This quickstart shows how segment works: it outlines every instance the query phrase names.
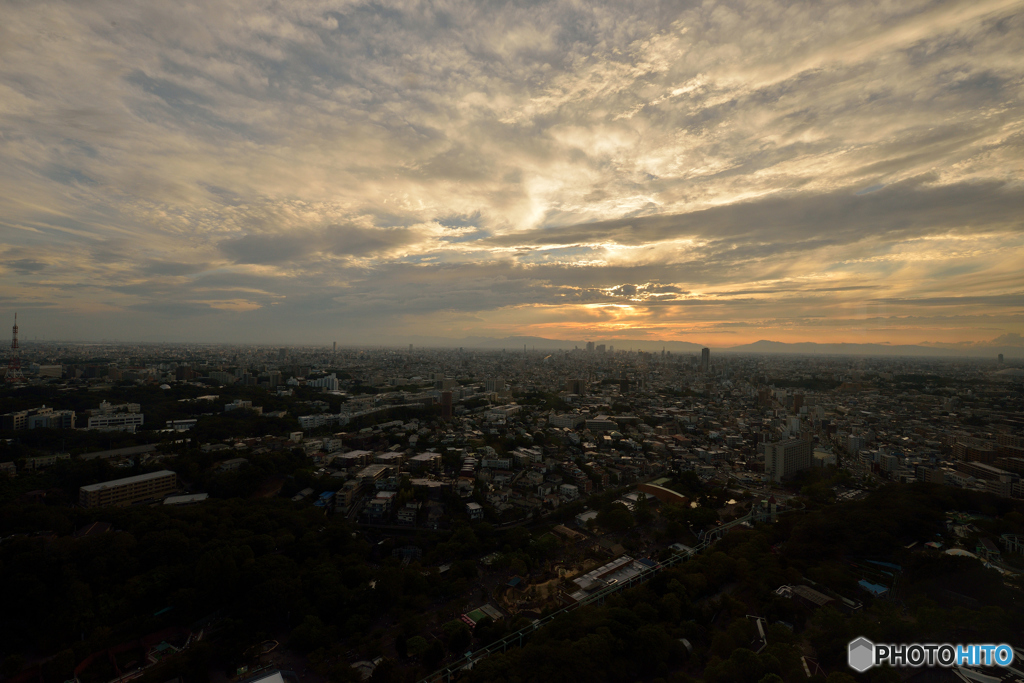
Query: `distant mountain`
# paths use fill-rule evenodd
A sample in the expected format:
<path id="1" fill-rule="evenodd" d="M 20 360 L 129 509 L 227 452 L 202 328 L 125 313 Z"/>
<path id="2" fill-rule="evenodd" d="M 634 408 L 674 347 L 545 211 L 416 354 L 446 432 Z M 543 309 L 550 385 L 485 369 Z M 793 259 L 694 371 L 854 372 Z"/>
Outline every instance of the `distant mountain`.
<path id="1" fill-rule="evenodd" d="M 790 343 L 766 340 L 730 347 L 711 347 L 712 354 L 843 355 L 850 356 L 903 357 L 953 357 L 994 358 L 1001 353 L 1008 359 L 1024 359 L 1024 338 L 1011 332 L 989 342 L 951 344 L 939 343 L 924 343 L 916 345 L 899 345 L 872 343 L 822 343 L 808 342 Z M 410 336 L 398 338 L 392 337 L 379 344 L 387 346 L 404 346 L 411 343 L 416 347 L 429 348 L 504 349 L 511 352 L 522 349 L 525 345 L 528 350 L 545 351 L 585 349 L 588 341 L 615 347 L 617 351 L 627 350 L 657 352 L 664 350 L 674 353 L 700 354 L 702 344 L 680 341 L 612 339 L 592 338 L 588 340 L 561 340 L 530 336 L 514 336 L 499 338 L 477 336 L 461 338 Z"/>
<path id="2" fill-rule="evenodd" d="M 978 349 L 984 349 L 986 350 L 998 348 L 1024 348 L 1024 336 L 1016 333 L 1008 333 L 989 341 L 948 343 L 940 342 L 921 342 L 921 345 L 930 347 L 961 350 Z"/>
<path id="3" fill-rule="evenodd" d="M 1024 346 L 1005 346 L 969 344 L 965 345 L 955 344 L 927 346 L 923 345 L 899 345 L 864 343 L 817 343 L 811 342 L 789 343 L 762 340 L 751 344 L 712 350 L 722 353 L 778 354 L 801 355 L 841 355 L 864 356 L 903 357 L 984 357 L 995 358 L 997 354 L 1003 353 L 1006 358 L 1024 358 Z M 1020 335 L 1005 335 L 1002 337 L 1011 337 Z"/>

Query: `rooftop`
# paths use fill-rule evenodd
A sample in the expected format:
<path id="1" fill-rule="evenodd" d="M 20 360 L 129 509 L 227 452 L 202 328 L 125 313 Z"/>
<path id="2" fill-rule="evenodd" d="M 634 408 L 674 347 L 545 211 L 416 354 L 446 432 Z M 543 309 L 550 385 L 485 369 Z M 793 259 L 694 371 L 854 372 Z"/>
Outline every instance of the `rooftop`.
<path id="1" fill-rule="evenodd" d="M 87 491 L 99 491 L 104 489 L 122 485 L 138 483 L 164 477 L 168 475 L 175 475 L 174 471 L 166 470 L 160 470 L 160 471 L 138 475 L 84 486 L 80 489 Z"/>

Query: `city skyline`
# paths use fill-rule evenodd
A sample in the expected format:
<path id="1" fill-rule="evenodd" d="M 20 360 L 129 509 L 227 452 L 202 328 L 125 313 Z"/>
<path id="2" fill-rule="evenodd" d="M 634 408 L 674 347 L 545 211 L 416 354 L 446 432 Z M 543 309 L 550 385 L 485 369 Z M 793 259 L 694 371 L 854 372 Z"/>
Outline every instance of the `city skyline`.
<path id="1" fill-rule="evenodd" d="M 1024 53 L 1020 2 L 994 0 L 860 5 L 729 2 L 668 8 L 653 3 L 537 4 L 209 3 L 188 11 L 163 2 L 8 5 L 0 30 L 0 322 L 9 327 L 17 310 L 24 343 L 35 339 L 355 344 L 418 338 L 535 337 L 558 340 L 681 341 L 718 349 L 771 341 L 908 345 L 1024 347 L 1024 233 L 1021 229 Z"/>

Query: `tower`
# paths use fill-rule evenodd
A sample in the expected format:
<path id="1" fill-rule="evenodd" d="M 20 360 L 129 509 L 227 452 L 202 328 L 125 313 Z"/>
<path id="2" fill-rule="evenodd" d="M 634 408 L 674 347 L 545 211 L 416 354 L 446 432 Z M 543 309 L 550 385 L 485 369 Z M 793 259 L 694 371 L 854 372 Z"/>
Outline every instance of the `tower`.
<path id="1" fill-rule="evenodd" d="M 451 391 L 443 391 L 441 394 L 441 407 L 442 419 L 446 422 L 451 421 L 452 417 L 453 401 L 453 395 Z"/>
<path id="2" fill-rule="evenodd" d="M 21 372 L 19 352 L 17 316 L 15 312 L 15 320 L 13 330 L 11 348 L 11 355 L 5 377 L 6 382 L 19 382 L 24 381 L 24 377 Z"/>

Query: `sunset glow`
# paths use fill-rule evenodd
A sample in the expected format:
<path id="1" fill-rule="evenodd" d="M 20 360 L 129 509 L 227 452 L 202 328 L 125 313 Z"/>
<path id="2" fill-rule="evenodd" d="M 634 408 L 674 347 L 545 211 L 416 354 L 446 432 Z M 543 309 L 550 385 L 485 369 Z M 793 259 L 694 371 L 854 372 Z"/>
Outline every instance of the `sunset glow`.
<path id="1" fill-rule="evenodd" d="M 1024 330 L 1024 3 L 1008 0 L 874 2 L 526 3 L 203 2 L 155 2 L 7 3 L 0 29 L 0 308 L 17 312 L 26 338 L 357 343 L 403 342 L 404 337 L 537 336 L 558 339 L 679 340 L 724 347 L 760 340 L 878 343 L 981 342 Z"/>

